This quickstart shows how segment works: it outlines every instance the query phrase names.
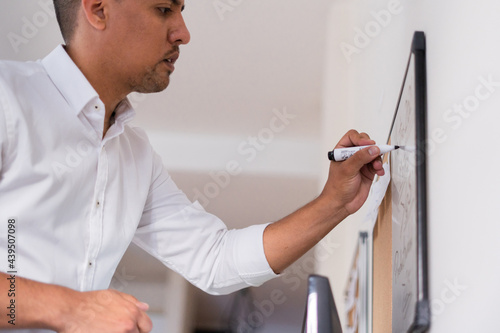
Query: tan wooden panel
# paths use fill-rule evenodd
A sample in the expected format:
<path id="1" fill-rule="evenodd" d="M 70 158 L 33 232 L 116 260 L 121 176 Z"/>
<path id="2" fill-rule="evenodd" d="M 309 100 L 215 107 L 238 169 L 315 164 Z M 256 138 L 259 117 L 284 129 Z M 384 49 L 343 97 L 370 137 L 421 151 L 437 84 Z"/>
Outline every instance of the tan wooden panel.
<path id="1" fill-rule="evenodd" d="M 389 184 L 386 194 L 379 208 L 379 214 L 373 232 L 373 333 L 388 333 L 392 332 L 392 207 L 391 184 Z"/>

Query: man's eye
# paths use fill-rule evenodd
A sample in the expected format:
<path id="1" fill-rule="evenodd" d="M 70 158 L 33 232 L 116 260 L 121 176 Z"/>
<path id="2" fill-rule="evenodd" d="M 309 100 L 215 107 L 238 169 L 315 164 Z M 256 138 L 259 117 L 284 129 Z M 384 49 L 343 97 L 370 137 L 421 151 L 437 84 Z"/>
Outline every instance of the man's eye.
<path id="1" fill-rule="evenodd" d="M 171 11 L 171 9 L 169 8 L 161 7 L 157 9 L 163 14 L 165 14 Z"/>

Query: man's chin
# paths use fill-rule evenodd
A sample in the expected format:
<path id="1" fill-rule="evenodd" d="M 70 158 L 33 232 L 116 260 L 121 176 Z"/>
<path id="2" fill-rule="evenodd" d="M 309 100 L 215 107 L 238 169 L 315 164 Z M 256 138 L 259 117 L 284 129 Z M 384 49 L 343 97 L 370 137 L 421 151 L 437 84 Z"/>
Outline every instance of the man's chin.
<path id="1" fill-rule="evenodd" d="M 137 85 L 133 87 L 133 91 L 135 92 L 147 94 L 150 93 L 156 93 L 164 91 L 168 86 L 170 81 L 169 78 L 165 80 L 149 80 L 143 84 L 141 85 Z"/>

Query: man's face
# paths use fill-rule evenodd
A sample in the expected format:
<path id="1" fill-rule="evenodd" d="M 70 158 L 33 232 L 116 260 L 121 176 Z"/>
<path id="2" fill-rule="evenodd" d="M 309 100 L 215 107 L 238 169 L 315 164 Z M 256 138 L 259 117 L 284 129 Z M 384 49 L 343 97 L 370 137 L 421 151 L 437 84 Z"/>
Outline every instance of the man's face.
<path id="1" fill-rule="evenodd" d="M 169 85 L 169 76 L 174 70 L 174 65 L 179 55 L 179 46 L 189 42 L 190 36 L 181 13 L 184 6 L 184 0 L 115 0 L 110 2 L 109 12 L 108 39 L 113 53 L 109 65 L 117 69 L 117 78 L 126 85 L 129 90 L 144 93 L 158 92 L 163 90 Z"/>

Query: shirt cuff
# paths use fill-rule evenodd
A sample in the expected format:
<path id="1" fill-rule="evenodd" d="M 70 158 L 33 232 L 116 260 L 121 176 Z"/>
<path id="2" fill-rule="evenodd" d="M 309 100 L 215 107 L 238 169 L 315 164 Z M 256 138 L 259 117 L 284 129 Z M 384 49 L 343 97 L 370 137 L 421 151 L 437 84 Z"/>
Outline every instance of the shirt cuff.
<path id="1" fill-rule="evenodd" d="M 247 284 L 253 286 L 259 286 L 270 279 L 280 276 L 274 273 L 267 260 L 264 253 L 263 234 L 265 229 L 269 224 L 255 225 L 239 230 L 241 232 L 236 233 L 234 239 L 234 259 L 240 278 Z"/>

